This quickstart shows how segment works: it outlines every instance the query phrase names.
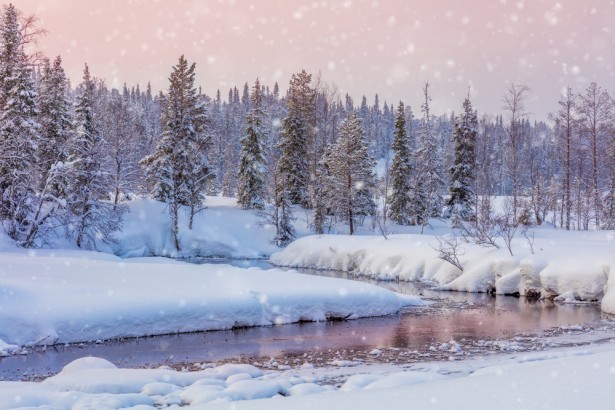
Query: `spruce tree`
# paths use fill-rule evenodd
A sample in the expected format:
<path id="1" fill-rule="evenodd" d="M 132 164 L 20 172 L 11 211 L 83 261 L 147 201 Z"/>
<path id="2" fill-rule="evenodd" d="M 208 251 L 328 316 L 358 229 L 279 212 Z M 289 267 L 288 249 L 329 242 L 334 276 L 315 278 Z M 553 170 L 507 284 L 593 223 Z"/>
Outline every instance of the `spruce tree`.
<path id="1" fill-rule="evenodd" d="M 372 215 L 375 209 L 375 205 L 372 192 L 375 186 L 375 180 L 372 170 L 375 164 L 374 160 L 370 157 L 364 132 L 360 119 L 354 114 L 352 114 L 341 123 L 339 130 L 339 139 L 329 150 L 327 167 L 330 173 L 328 181 L 331 201 L 330 206 L 334 213 L 348 224 L 350 235 L 355 234 L 357 218 L 361 216 Z"/>
<path id="2" fill-rule="evenodd" d="M 58 55 L 51 66 L 49 60 L 44 60 L 41 74 L 36 102 L 39 108 L 38 118 L 41 125 L 39 143 L 37 147 L 37 153 L 39 178 L 38 189 L 32 221 L 24 241 L 24 246 L 30 247 L 36 245 L 41 246 L 47 243 L 53 227 L 57 226 L 66 215 L 66 201 L 68 178 L 70 167 L 68 163 L 69 143 L 72 121 L 68 96 L 69 88 L 67 79 L 61 64 L 61 59 Z"/>
<path id="3" fill-rule="evenodd" d="M 395 126 L 395 134 L 392 148 L 393 155 L 390 173 L 391 177 L 391 191 L 389 201 L 389 218 L 396 223 L 403 225 L 408 225 L 412 222 L 411 215 L 411 174 L 412 170 L 411 155 L 408 138 L 406 130 L 405 111 L 403 102 L 400 101 L 398 108 Z"/>
<path id="4" fill-rule="evenodd" d="M 194 85 L 195 64 L 189 65 L 183 54 L 169 77 L 170 84 L 167 95 L 163 96 L 161 120 L 163 127 L 162 134 L 153 154 L 140 161 L 145 168 L 147 177 L 153 184 L 153 194 L 155 198 L 168 204 L 168 209 L 171 219 L 171 232 L 175 249 L 180 252 L 179 216 L 180 206 L 186 206 L 189 211 L 189 226 L 191 230 L 194 216 L 204 208 L 204 196 L 211 174 L 207 160 L 210 141 L 205 132 L 207 119 L 205 106 Z"/>
<path id="5" fill-rule="evenodd" d="M 307 147 L 305 142 L 306 124 L 296 111 L 289 111 L 283 122 L 280 146 L 279 145 L 280 156 L 278 162 L 278 168 L 286 177 L 288 195 L 291 203 L 307 206 L 307 177 L 308 173 L 307 152 Z"/>
<path id="6" fill-rule="evenodd" d="M 251 99 L 251 107 L 246 120 L 247 126 L 245 134 L 241 140 L 241 145 L 240 160 L 238 178 L 238 197 L 237 201 L 242 209 L 264 209 L 264 204 L 265 191 L 264 173 L 266 168 L 266 164 L 263 152 L 263 143 L 265 139 L 264 131 L 263 127 L 265 114 L 262 108 L 262 92 L 259 80 L 257 79 L 252 90 Z"/>
<path id="7" fill-rule="evenodd" d="M 67 188 L 67 199 L 69 211 L 67 229 L 68 236 L 73 239 L 78 247 L 88 249 L 98 249 L 98 241 L 109 243 L 115 242 L 114 234 L 121 226 L 122 214 L 127 208 L 114 206 L 109 200 L 109 193 L 112 187 L 112 183 L 109 173 L 105 172 L 103 166 L 105 159 L 105 142 L 100 134 L 94 112 L 96 82 L 90 77 L 89 69 L 86 63 L 83 78 L 76 102 L 73 134 L 70 142 L 69 153 L 69 161 L 72 165 L 69 177 L 71 182 Z"/>
<path id="8" fill-rule="evenodd" d="M 421 107 L 423 115 L 421 124 L 419 146 L 417 153 L 415 180 L 413 192 L 412 207 L 417 223 L 424 227 L 427 224 L 430 217 L 436 217 L 440 216 L 443 204 L 442 193 L 444 185 L 442 174 L 442 160 L 433 125 L 433 120 L 430 110 L 430 104 L 431 98 L 429 94 L 429 83 L 426 83 L 423 89 L 424 101 Z"/>
<path id="9" fill-rule="evenodd" d="M 478 123 L 476 111 L 473 108 L 468 95 L 463 104 L 464 112 L 456 118 L 453 138 L 455 155 L 454 162 L 451 172 L 450 198 L 447 204 L 451 212 L 452 224 L 455 228 L 461 225 L 461 221 L 467 221 L 474 218 L 476 203 L 474 189 L 474 184 L 476 164 L 476 157 L 475 150 L 478 128 Z"/>
<path id="10" fill-rule="evenodd" d="M 22 29 L 16 8 L 12 4 L 3 7 L 2 21 L 0 23 L 0 146 L 0 218 L 8 235 L 23 246 L 33 222 L 31 219 L 34 208 L 36 191 L 39 177 L 37 170 L 37 149 L 40 137 L 39 133 L 40 125 L 37 120 L 36 94 L 32 78 L 32 73 L 23 49 Z"/>
<path id="11" fill-rule="evenodd" d="M 310 87 L 311 76 L 304 71 L 298 74 L 293 74 L 290 83 L 290 87 L 286 101 L 288 115 L 284 120 L 281 134 L 280 159 L 284 171 L 288 176 L 288 189 L 291 202 L 306 207 L 311 206 L 309 197 L 310 187 L 310 175 L 315 174 L 317 158 L 315 153 L 314 136 L 315 114 L 314 115 L 316 94 L 314 89 Z"/>

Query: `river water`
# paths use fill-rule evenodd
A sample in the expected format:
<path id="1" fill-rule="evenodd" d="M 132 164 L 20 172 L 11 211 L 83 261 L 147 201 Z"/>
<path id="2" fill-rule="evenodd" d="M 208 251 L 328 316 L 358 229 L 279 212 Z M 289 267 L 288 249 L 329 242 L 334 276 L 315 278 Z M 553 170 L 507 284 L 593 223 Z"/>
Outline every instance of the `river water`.
<path id="1" fill-rule="evenodd" d="M 161 336 L 105 342 L 101 344 L 87 344 L 48 347 L 25 355 L 0 358 L 0 380 L 30 379 L 57 373 L 69 362 L 83 356 L 103 357 L 121 367 L 172 365 L 179 363 L 212 362 L 259 358 L 298 356 L 308 353 L 345 350 L 367 351 L 376 348 L 392 348 L 424 351 L 429 345 L 455 340 L 486 340 L 505 339 L 521 334 L 541 335 L 543 331 L 559 326 L 583 324 L 599 321 L 602 317 L 599 307 L 594 305 L 562 305 L 546 301 L 530 302 L 523 298 L 479 294 L 433 291 L 419 284 L 406 282 L 371 282 L 397 292 L 422 296 L 432 303 L 422 308 L 412 308 L 393 316 L 324 323 L 307 323 Z M 331 276 L 354 280 L 363 280 L 343 272 L 302 270 L 306 274 Z M 243 267 L 254 266 L 265 268 L 271 267 L 266 261 L 230 261 L 234 265 Z M 194 263 L 221 263 L 226 261 L 201 260 Z"/>

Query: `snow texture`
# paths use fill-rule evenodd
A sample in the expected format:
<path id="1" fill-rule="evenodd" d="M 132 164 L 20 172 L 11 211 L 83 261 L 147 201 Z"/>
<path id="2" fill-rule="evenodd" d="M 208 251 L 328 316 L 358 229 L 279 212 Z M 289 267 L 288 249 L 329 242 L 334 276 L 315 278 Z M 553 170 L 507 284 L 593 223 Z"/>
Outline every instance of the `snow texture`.
<path id="1" fill-rule="evenodd" d="M 368 236 L 341 237 L 337 235 L 310 236 L 299 239 L 282 251 L 272 255 L 271 262 L 280 266 L 341 270 L 380 279 L 418 280 L 437 284 L 443 290 L 477 292 L 494 291 L 499 294 L 513 294 L 526 295 L 532 292 L 540 292 L 542 297 L 554 297 L 561 295 L 572 301 L 602 301 L 602 309 L 606 312 L 615 314 L 615 263 L 614 242 L 609 234 L 604 232 L 568 232 L 546 228 L 537 230 L 533 255 L 523 238 L 513 239 L 514 256 L 510 256 L 506 249 L 486 248 L 471 244 L 463 243 L 464 253 L 460 258 L 464 272 L 438 258 L 436 237 L 429 235 L 390 235 L 387 240 L 382 237 Z"/>
<path id="2" fill-rule="evenodd" d="M 420 369 L 404 370 L 380 366 L 365 366 L 339 374 L 345 381 L 338 390 L 325 382 L 336 375 L 325 369 L 298 369 L 282 372 L 264 372 L 248 364 L 229 364 L 197 371 L 183 372 L 166 369 L 120 369 L 104 359 L 92 357 L 78 359 L 65 367 L 60 373 L 41 382 L 0 382 L 0 409 L 31 408 L 75 409 L 86 408 L 121 408 L 144 409 L 164 408 L 263 409 L 371 409 L 384 406 L 389 409 L 407 409 L 410 402 L 413 408 L 446 409 L 491 409 L 495 402 L 500 409 L 537 408 L 577 409 L 581 408 L 610 409 L 615 397 L 615 390 L 611 388 L 615 380 L 615 352 L 612 346 L 602 346 L 586 351 L 576 348 L 554 353 L 529 353 L 523 356 L 503 356 L 470 360 L 460 364 L 435 363 L 422 365 Z"/>
<path id="3" fill-rule="evenodd" d="M 322 321 L 333 318 L 350 319 L 396 313 L 402 306 L 421 303 L 419 298 L 395 294 L 375 285 L 275 270 L 245 269 L 222 265 L 193 265 L 162 258 L 140 258 L 124 260 L 111 255 L 82 251 L 27 251 L 15 248 L 13 252 L 7 251 L 0 254 L 0 350 L 6 354 L 19 348 L 13 345 L 66 343 L 163 334 L 291 323 L 301 321 Z"/>

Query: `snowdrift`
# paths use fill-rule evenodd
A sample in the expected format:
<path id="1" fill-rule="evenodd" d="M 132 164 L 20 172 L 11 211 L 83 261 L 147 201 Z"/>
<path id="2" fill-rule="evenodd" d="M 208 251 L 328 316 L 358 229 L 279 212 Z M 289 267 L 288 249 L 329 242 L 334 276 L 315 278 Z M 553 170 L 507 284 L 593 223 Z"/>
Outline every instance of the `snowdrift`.
<path id="1" fill-rule="evenodd" d="M 215 197 L 208 197 L 206 203 L 207 209 L 195 216 L 193 230 L 188 229 L 188 214 L 181 211 L 179 224 L 180 232 L 181 252 L 176 252 L 171 234 L 170 219 L 164 203 L 152 200 L 143 199 L 127 202 L 130 212 L 125 214 L 122 230 L 116 234 L 119 243 L 112 246 L 110 251 L 123 258 L 153 256 L 165 256 L 189 258 L 195 257 L 242 258 L 260 258 L 267 257 L 278 248 L 271 242 L 275 235 L 275 226 L 262 225 L 254 212 L 241 210 L 237 206 L 235 198 Z M 302 232 L 300 224 L 296 228 Z"/>
<path id="2" fill-rule="evenodd" d="M 551 297 L 566 301 L 601 301 L 604 312 L 615 313 L 615 242 L 611 234 L 603 232 L 570 232 L 541 229 L 536 231 L 533 254 L 525 239 L 514 239 L 512 257 L 506 249 L 486 248 L 472 244 L 463 243 L 464 253 L 460 258 L 464 268 L 463 272 L 438 257 L 436 237 L 428 235 L 393 235 L 389 237 L 324 235 L 303 237 L 294 242 L 282 251 L 272 255 L 271 263 L 280 266 L 349 271 L 356 274 L 384 280 L 414 280 L 434 283 L 444 290 L 527 295 L 538 292 L 544 297 Z"/>
<path id="3" fill-rule="evenodd" d="M 418 298 L 399 295 L 370 284 L 307 275 L 277 270 L 244 269 L 223 265 L 193 265 L 162 258 L 140 258 L 124 260 L 111 255 L 84 251 L 39 251 L 35 253 L 17 249 L 0 255 L 0 349 L 6 354 L 16 349 L 15 345 L 64 343 L 185 332 L 225 329 L 236 327 L 270 325 L 306 321 L 322 321 L 332 318 L 353 318 L 393 314 L 403 306 L 421 303 Z"/>

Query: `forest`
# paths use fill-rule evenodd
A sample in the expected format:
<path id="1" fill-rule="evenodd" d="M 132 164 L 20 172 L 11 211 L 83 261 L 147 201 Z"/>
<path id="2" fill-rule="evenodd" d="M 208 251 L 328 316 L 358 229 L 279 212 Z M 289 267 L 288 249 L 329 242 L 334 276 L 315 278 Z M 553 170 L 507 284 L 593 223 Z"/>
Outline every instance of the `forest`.
<path id="1" fill-rule="evenodd" d="M 376 231 L 386 234 L 387 220 L 403 225 L 428 225 L 430 218 L 452 218 L 453 226 L 479 233 L 481 224 L 492 219 L 491 197 L 509 196 L 508 223 L 515 226 L 548 223 L 567 230 L 615 229 L 615 98 L 599 84 L 593 83 L 583 91 L 569 87 L 560 95 L 552 95 L 553 113 L 544 119 L 532 119 L 525 106 L 532 89 L 522 84 L 511 83 L 502 90 L 502 106 L 489 113 L 478 113 L 471 104 L 472 89 L 459 104 L 459 113 L 433 113 L 429 82 L 423 85 L 421 106 L 379 100 L 378 95 L 356 101 L 342 94 L 320 74 L 294 73 L 289 84 L 262 84 L 258 78 L 209 97 L 195 83 L 196 65 L 182 55 L 170 70 L 168 88 L 155 94 L 148 82 L 111 89 L 85 64 L 81 83 L 72 85 L 63 70 L 61 56 L 50 59 L 35 51 L 36 38 L 44 32 L 35 16 L 25 16 L 12 5 L 5 5 L 0 20 L 0 216 L 5 232 L 22 247 L 50 247 L 55 237 L 63 236 L 79 248 L 96 249 L 98 241 L 112 242 L 121 225 L 127 202 L 142 196 L 166 202 L 176 247 L 179 251 L 178 214 L 187 212 L 190 221 L 207 206 L 206 195 L 236 197 L 239 208 L 251 209 L 276 227 L 275 242 L 282 247 L 294 239 L 293 205 L 313 210 L 312 230 L 318 234 L 327 233 L 334 224 L 346 224 L 351 235 L 369 216 Z"/>

